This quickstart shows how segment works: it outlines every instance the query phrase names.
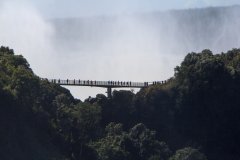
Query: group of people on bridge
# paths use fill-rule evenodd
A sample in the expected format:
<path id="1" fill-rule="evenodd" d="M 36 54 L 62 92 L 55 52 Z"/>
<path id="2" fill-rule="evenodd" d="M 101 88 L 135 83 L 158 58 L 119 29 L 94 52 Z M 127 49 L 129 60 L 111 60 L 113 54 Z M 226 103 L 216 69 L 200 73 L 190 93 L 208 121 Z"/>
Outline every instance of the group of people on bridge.
<path id="1" fill-rule="evenodd" d="M 166 83 L 168 81 L 164 80 L 166 81 L 155 81 L 152 83 L 153 85 L 162 84 Z"/>
<path id="2" fill-rule="evenodd" d="M 64 85 L 83 85 L 90 86 L 107 86 L 126 87 L 146 87 L 150 85 L 154 85 L 166 83 L 166 81 L 162 81 L 144 82 L 140 82 L 122 81 L 103 81 L 81 80 L 68 80 L 70 79 L 65 80 L 55 79 L 50 79 L 52 80 L 47 80 L 50 82 Z"/>

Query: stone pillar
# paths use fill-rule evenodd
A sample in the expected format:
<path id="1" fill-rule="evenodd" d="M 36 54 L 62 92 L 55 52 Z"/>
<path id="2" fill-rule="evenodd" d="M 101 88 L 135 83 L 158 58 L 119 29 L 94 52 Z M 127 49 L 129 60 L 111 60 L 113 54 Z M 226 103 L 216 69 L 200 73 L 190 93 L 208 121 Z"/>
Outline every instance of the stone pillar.
<path id="1" fill-rule="evenodd" d="M 108 98 L 112 98 L 112 89 L 113 88 L 109 87 L 107 89 L 107 94 Z"/>

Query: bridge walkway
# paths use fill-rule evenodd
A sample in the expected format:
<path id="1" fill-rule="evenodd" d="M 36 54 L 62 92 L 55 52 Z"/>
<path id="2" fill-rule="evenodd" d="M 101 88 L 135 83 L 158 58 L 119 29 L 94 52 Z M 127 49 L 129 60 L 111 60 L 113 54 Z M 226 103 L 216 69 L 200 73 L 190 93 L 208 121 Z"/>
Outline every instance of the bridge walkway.
<path id="1" fill-rule="evenodd" d="M 107 93 L 109 98 L 111 98 L 112 87 L 113 88 L 142 88 L 150 86 L 148 85 L 161 84 L 166 83 L 166 81 L 162 81 L 148 82 L 140 82 L 122 81 L 105 81 L 81 80 L 80 79 L 76 80 L 75 79 L 73 80 L 65 79 L 67 80 L 57 79 L 44 79 L 51 83 L 62 85 L 71 86 L 85 86 L 96 87 L 100 87 L 107 88 Z"/>

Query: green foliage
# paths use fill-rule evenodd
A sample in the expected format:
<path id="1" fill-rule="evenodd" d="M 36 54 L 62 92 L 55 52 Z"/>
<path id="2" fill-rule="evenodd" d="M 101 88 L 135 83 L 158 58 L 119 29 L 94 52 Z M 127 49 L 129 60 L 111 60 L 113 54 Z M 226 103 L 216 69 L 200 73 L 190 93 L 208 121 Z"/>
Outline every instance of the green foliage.
<path id="1" fill-rule="evenodd" d="M 210 50 L 205 50 L 200 53 L 191 53 L 187 55 L 181 65 L 175 68 L 175 74 L 173 78 L 169 80 L 167 84 L 161 85 L 151 86 L 139 92 L 134 99 L 134 105 L 136 118 L 148 126 L 157 130 L 161 139 L 163 139 L 171 146 L 175 149 L 184 147 L 185 146 L 202 147 L 204 151 L 210 159 L 226 159 L 240 157 L 238 152 L 240 139 L 240 127 L 240 107 L 240 85 L 240 76 L 239 72 L 240 64 L 240 49 L 234 49 L 225 53 L 213 55 Z"/>
<path id="2" fill-rule="evenodd" d="M 145 88 L 135 95 L 129 91 L 114 91 L 112 99 L 100 94 L 93 98 L 86 99 L 84 103 L 74 99 L 68 90 L 38 77 L 33 73 L 27 61 L 20 55 L 14 55 L 14 51 L 6 47 L 0 47 L 0 132 L 1 136 L 0 143 L 0 159 L 14 159 L 18 157 L 28 159 L 46 159 L 97 160 L 167 160 L 205 160 L 206 156 L 194 148 L 199 148 L 207 155 L 208 159 L 239 159 L 240 139 L 240 84 L 240 49 L 234 49 L 225 53 L 215 55 L 209 50 L 205 50 L 200 53 L 189 53 L 181 64 L 175 68 L 175 75 L 164 84 L 159 84 Z M 176 152 L 173 156 L 168 145 Z"/>
<path id="3" fill-rule="evenodd" d="M 171 152 L 170 151 L 167 145 L 163 142 L 158 141 L 155 136 L 155 132 L 148 129 L 142 124 L 138 124 L 132 128 L 131 128 L 129 132 L 124 132 L 121 124 L 110 123 L 106 128 L 107 133 L 105 137 L 96 142 L 92 143 L 91 145 L 97 152 L 101 160 L 110 160 L 114 159 L 118 160 L 123 159 L 135 159 L 144 160 L 156 158 L 158 157 L 160 159 L 165 160 L 169 157 Z"/>
<path id="4" fill-rule="evenodd" d="M 130 159 L 129 156 L 129 152 L 125 151 L 121 146 L 125 141 L 126 137 L 125 137 L 122 135 L 116 135 L 114 136 L 108 136 L 102 139 L 97 142 L 93 143 L 95 144 L 91 146 L 94 148 L 95 148 L 98 154 L 100 160 L 125 160 Z"/>
<path id="5" fill-rule="evenodd" d="M 101 131 L 100 125 L 101 115 L 101 109 L 99 106 L 95 105 L 91 105 L 87 103 L 80 103 L 76 105 L 75 105 L 71 108 L 67 107 L 63 107 L 58 109 L 58 116 L 56 117 L 55 128 L 56 133 L 56 137 L 59 137 L 62 142 L 61 146 L 65 146 L 63 149 L 66 151 L 71 158 L 75 159 L 84 158 L 84 159 L 88 158 L 83 156 L 88 153 L 83 153 L 83 150 L 88 148 L 85 144 L 89 142 L 90 141 L 94 140 L 100 135 Z"/>
<path id="6" fill-rule="evenodd" d="M 184 148 L 176 151 L 176 153 L 168 160 L 207 160 L 206 156 L 200 152 L 196 149 L 190 148 L 192 147 L 186 147 L 188 148 Z"/>
<path id="7" fill-rule="evenodd" d="M 108 136 L 121 135 L 123 132 L 123 125 L 119 123 L 117 124 L 116 124 L 112 122 L 110 123 L 106 126 L 105 131 L 106 131 Z"/>
<path id="8" fill-rule="evenodd" d="M 227 150 L 232 152 L 238 146 L 234 145 L 231 145 L 226 148 L 224 146 L 234 140 L 231 135 L 239 134 L 238 129 L 239 121 L 238 114 L 240 113 L 239 106 L 240 102 L 236 96 L 236 95 L 240 96 L 239 83 L 239 74 L 234 70 L 238 70 L 236 67 L 236 62 L 232 63 L 235 59 L 239 59 L 240 51 L 238 50 L 233 50 L 234 54 L 230 52 L 230 53 L 218 55 L 206 54 L 204 50 L 201 54 L 192 53 L 187 55 L 181 66 L 175 76 L 178 84 L 178 96 L 176 105 L 179 109 L 175 112 L 177 113 L 176 123 L 179 127 L 179 131 L 185 135 L 194 139 L 198 143 L 204 146 L 209 151 L 211 147 L 219 151 L 216 152 L 223 152 L 222 148 L 226 152 Z M 232 134 L 230 134 L 224 131 L 226 129 L 231 130 Z M 221 137 L 225 137 L 225 141 L 220 141 Z M 208 142 L 209 138 L 212 142 Z M 223 146 L 220 150 L 219 146 Z M 230 71 L 229 68 L 233 67 Z M 216 137 L 215 133 L 218 133 Z"/>
<path id="9" fill-rule="evenodd" d="M 40 79 L 34 75 L 27 62 L 22 56 L 14 55 L 13 50 L 6 47 L 0 47 L 0 123 L 1 127 L 0 132 L 1 137 L 0 144 L 0 159 L 8 160 L 13 159 L 65 159 L 63 155 L 59 152 L 57 147 L 51 143 L 50 139 L 50 135 L 46 131 L 48 130 L 47 125 L 44 125 L 44 131 L 40 126 L 34 113 L 34 106 L 39 105 L 38 101 L 40 94 Z M 40 113 L 40 110 L 35 110 L 36 112 Z M 43 117 L 43 114 L 40 115 Z"/>
<path id="10" fill-rule="evenodd" d="M 95 149 L 98 154 L 100 160 L 126 160 L 130 158 L 129 152 L 125 150 L 124 144 L 127 140 L 128 139 L 126 133 L 124 133 L 122 128 L 122 124 L 120 124 L 110 123 L 105 129 L 107 133 L 105 137 L 101 139 L 96 142 L 91 143 L 90 146 Z"/>
<path id="11" fill-rule="evenodd" d="M 132 143 L 134 147 L 138 150 L 140 157 L 137 158 L 144 159 L 148 159 L 152 157 L 153 155 L 156 159 L 156 157 L 159 157 L 164 160 L 165 159 L 167 159 L 170 155 L 171 152 L 165 142 L 161 142 L 156 139 L 156 132 L 154 131 L 149 130 L 144 124 L 136 124 L 129 132 L 129 136 L 133 143 Z"/>
<path id="12" fill-rule="evenodd" d="M 73 118 L 74 127 L 76 127 L 77 128 L 80 135 L 78 138 L 80 138 L 84 141 L 87 141 L 92 140 L 98 137 L 101 132 L 100 124 L 101 116 L 101 108 L 97 105 L 93 105 L 85 103 L 81 103 L 77 105 L 76 105 L 71 112 L 71 113 L 70 117 Z"/>
<path id="13" fill-rule="evenodd" d="M 72 96 L 69 91 L 57 85 L 49 83 L 48 81 L 38 78 L 32 71 L 27 61 L 20 55 L 14 55 L 14 51 L 6 47 L 0 47 L 0 89 L 1 103 L 0 111 L 3 121 L 0 122 L 4 127 L 5 139 L 9 142 L 2 145 L 2 149 L 7 148 L 7 144 L 14 144 L 10 135 L 16 136 L 16 146 L 20 145 L 24 147 L 13 147 L 8 151 L 1 153 L 0 157 L 6 156 L 9 153 L 16 152 L 16 155 L 9 156 L 10 159 L 17 155 L 20 157 L 24 156 L 28 159 L 34 159 L 30 156 L 37 156 L 39 153 L 43 155 L 41 159 L 47 159 L 55 156 L 58 160 L 63 155 L 72 159 L 82 159 L 93 158 L 93 151 L 85 145 L 88 141 L 96 139 L 101 133 L 100 123 L 101 119 L 101 108 L 96 104 L 92 105 L 87 103 L 78 103 Z M 21 148 L 30 150 L 30 153 L 26 154 L 18 155 L 17 152 L 21 152 Z M 31 136 L 28 138 L 24 137 L 27 129 L 31 132 Z M 34 141 L 34 143 L 29 143 L 20 141 L 21 138 Z M 11 117 L 15 117 L 10 121 L 6 121 Z M 49 155 L 48 158 L 42 158 L 46 155 Z M 11 130 L 10 128 L 16 128 L 15 130 Z M 40 147 L 46 145 L 46 148 Z"/>
<path id="14" fill-rule="evenodd" d="M 127 125 L 124 127 L 128 128 L 136 123 L 133 118 L 133 114 L 134 109 L 132 105 L 132 100 L 134 96 L 133 92 L 121 90 L 119 91 L 114 90 L 113 93 L 113 95 L 111 99 L 108 99 L 105 95 L 99 94 L 95 97 L 97 98 L 90 98 L 84 101 L 92 104 L 96 103 L 101 106 L 102 112 L 102 117 L 101 124 L 103 128 L 111 122 L 122 123 Z"/>

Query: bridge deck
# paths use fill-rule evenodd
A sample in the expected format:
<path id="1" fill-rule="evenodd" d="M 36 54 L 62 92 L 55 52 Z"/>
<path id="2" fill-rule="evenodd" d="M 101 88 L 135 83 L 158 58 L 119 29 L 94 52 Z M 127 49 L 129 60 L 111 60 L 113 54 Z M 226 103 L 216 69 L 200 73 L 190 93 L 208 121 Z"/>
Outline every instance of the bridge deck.
<path id="1" fill-rule="evenodd" d="M 51 79 L 46 79 L 51 83 L 53 83 L 61 85 L 78 86 L 87 86 L 96 87 L 113 88 L 140 88 L 147 87 L 149 84 L 149 82 L 133 82 L 129 81 L 125 82 L 121 81 L 101 81 L 83 80 L 69 80 Z"/>

